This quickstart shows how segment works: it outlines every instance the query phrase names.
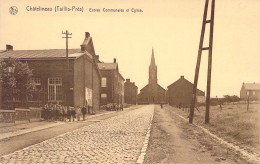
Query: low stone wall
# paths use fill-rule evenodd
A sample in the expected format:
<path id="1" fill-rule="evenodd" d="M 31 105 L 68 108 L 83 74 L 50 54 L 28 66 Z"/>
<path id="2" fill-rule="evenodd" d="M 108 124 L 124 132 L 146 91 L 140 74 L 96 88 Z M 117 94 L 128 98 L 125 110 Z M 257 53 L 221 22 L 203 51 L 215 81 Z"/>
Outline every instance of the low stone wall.
<path id="1" fill-rule="evenodd" d="M 41 109 L 39 108 L 31 108 L 27 109 L 15 108 L 15 110 L 0 110 L 0 121 L 1 125 L 0 126 L 5 126 L 17 124 L 26 123 L 36 121 L 40 121 L 41 117 Z"/>

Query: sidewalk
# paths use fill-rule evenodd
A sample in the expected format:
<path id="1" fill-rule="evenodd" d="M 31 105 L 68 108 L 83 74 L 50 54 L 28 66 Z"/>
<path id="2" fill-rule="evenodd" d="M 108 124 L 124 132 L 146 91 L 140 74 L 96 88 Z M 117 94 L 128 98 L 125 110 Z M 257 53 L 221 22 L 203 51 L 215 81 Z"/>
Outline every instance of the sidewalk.
<path id="1" fill-rule="evenodd" d="M 72 123 L 76 123 L 78 122 L 75 118 L 76 121 L 72 122 L 53 121 L 44 121 L 28 123 L 15 125 L 14 126 L 2 127 L 0 129 L 0 140 L 6 139 L 7 138 L 14 137 L 20 135 L 37 131 L 58 126 L 65 124 Z M 84 121 L 80 121 L 80 122 L 84 122 L 89 121 L 89 119 L 104 115 L 113 113 L 116 111 L 101 111 L 100 113 L 93 115 L 87 114 L 86 116 L 86 120 Z"/>
<path id="2" fill-rule="evenodd" d="M 112 114 L 118 111 L 110 111 L 103 110 L 99 111 L 94 115 L 87 114 L 86 116 L 86 120 L 84 121 L 78 121 L 75 119 L 76 121 L 72 122 L 54 121 L 44 121 L 21 124 L 18 124 L 13 126 L 3 127 L 0 128 L 0 141 L 8 138 L 13 137 L 24 134 L 42 130 L 58 126 L 62 125 L 67 124 L 81 123 L 91 121 L 98 121 L 96 120 L 90 120 L 90 119 L 104 115 L 111 114 Z M 128 108 L 124 108 L 124 111 L 132 110 L 140 107 L 142 107 L 138 105 L 136 106 L 132 106 Z M 80 119 L 82 120 L 82 118 Z"/>

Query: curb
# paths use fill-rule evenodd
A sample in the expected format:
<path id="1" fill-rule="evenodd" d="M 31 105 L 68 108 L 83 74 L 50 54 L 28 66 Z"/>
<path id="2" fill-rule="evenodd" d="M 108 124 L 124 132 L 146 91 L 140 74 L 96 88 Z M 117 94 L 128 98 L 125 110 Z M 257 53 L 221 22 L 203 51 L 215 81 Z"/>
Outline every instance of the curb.
<path id="1" fill-rule="evenodd" d="M 148 127 L 147 131 L 143 145 L 143 147 L 142 147 L 140 156 L 139 156 L 137 161 L 136 164 L 143 164 L 146 153 L 148 146 L 150 136 L 151 132 L 151 127 L 153 119 L 154 113 L 153 113 L 151 118 L 149 127 Z M 155 106 L 154 107 L 155 109 Z"/>

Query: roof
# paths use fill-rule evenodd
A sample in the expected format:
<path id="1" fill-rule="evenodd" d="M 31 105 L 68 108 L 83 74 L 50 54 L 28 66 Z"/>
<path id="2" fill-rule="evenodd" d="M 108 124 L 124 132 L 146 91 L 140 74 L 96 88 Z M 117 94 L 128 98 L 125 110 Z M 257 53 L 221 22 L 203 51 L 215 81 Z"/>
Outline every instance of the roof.
<path id="1" fill-rule="evenodd" d="M 16 50 L 0 52 L 0 58 L 9 58 L 9 57 L 13 58 L 24 59 L 32 59 L 55 58 L 66 58 L 66 49 L 49 49 L 45 50 Z M 68 50 L 69 58 L 77 58 L 84 54 L 85 53 L 82 53 L 80 49 L 70 49 Z"/>
<path id="2" fill-rule="evenodd" d="M 184 76 L 180 76 L 182 77 L 180 78 L 176 81 L 167 87 L 169 89 L 171 87 L 176 85 L 179 81 L 183 80 L 187 83 L 193 86 L 193 83 L 192 83 L 186 79 L 185 80 Z M 198 91 L 203 93 L 206 94 L 204 92 L 197 88 L 197 93 Z"/>
<path id="3" fill-rule="evenodd" d="M 117 63 L 96 63 L 98 64 L 98 68 L 101 70 L 116 70 L 118 65 Z"/>
<path id="4" fill-rule="evenodd" d="M 260 83 L 243 83 L 243 87 L 244 86 L 246 90 L 260 90 Z"/>

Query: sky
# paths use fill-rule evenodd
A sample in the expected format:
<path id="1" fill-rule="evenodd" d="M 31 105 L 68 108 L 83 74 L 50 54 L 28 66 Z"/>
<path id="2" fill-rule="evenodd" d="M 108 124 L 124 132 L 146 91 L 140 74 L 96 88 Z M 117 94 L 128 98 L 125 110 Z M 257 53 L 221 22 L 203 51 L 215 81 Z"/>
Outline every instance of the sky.
<path id="1" fill-rule="evenodd" d="M 67 30 L 72 33 L 72 37 L 69 41 L 69 48 L 79 48 L 84 39 L 85 32 L 89 32 L 92 37 L 96 53 L 103 62 L 112 62 L 115 57 L 119 65 L 119 70 L 125 79 L 130 78 L 141 90 L 148 82 L 148 72 L 153 47 L 158 73 L 158 83 L 165 89 L 182 76 L 193 83 L 194 78 L 202 21 L 205 0 L 166 0 L 162 1 L 156 0 L 43 0 L 0 0 L 0 50 L 5 50 L 6 44 L 12 44 L 15 50 L 46 49 L 65 49 L 65 41 L 62 37 L 62 31 Z M 241 87 L 243 82 L 250 83 L 260 83 L 260 20 L 260 0 L 216 0 L 215 11 L 215 19 L 213 45 L 212 80 L 211 93 L 211 97 L 227 95 L 239 95 Z M 206 91 L 208 54 L 205 50 L 202 55 L 198 87 L 201 91 Z M 55 6 L 78 7 L 83 7 L 83 12 L 79 11 L 54 12 Z M 140 9 L 144 12 L 103 12 L 103 8 L 108 9 Z M 52 12 L 42 11 L 26 11 L 30 7 L 52 8 Z M 10 15 L 9 10 L 10 6 L 15 6 L 19 9 L 17 15 Z M 205 48 L 208 43 L 208 37 L 209 29 L 207 26 L 204 44 Z M 95 9 L 100 9 L 100 12 L 89 12 L 90 8 Z"/>

